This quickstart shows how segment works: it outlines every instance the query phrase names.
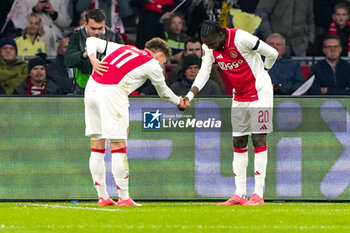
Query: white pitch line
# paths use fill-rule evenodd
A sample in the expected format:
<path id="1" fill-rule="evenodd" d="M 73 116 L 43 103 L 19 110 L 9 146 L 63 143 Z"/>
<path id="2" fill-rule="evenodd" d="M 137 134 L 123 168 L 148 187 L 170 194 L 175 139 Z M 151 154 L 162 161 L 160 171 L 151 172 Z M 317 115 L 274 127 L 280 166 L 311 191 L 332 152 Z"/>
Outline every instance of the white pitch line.
<path id="1" fill-rule="evenodd" d="M 176 229 L 188 229 L 186 230 L 199 229 L 203 230 L 207 229 L 214 230 L 220 229 L 243 230 L 300 230 L 304 231 L 309 230 L 349 230 L 350 228 L 349 226 L 342 226 L 320 225 L 315 225 L 307 226 L 303 225 L 299 226 L 295 226 L 291 225 L 285 226 L 271 225 L 273 226 L 259 225 L 236 226 L 228 225 L 218 225 L 214 226 L 208 225 L 150 225 L 117 225 L 119 224 L 112 225 L 108 224 L 109 225 L 48 225 L 35 225 L 30 228 L 33 229 L 77 229 L 75 228 L 82 229 L 129 229 Z M 26 226 L 9 225 L 1 224 L 0 229 L 26 229 Z"/>
<path id="2" fill-rule="evenodd" d="M 30 203 L 26 203 L 26 205 L 42 207 L 51 208 L 71 209 L 89 210 L 99 211 L 103 211 L 112 212 L 121 211 L 121 209 L 116 209 L 118 208 L 113 209 L 99 208 L 83 207 L 75 206 L 68 206 L 56 205 L 42 204 Z"/>

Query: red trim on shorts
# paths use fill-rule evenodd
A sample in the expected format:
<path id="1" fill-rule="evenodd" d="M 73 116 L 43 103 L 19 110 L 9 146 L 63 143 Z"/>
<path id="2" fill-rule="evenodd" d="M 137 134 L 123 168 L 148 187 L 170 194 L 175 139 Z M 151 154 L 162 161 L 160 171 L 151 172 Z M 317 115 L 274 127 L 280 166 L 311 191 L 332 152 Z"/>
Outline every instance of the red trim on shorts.
<path id="1" fill-rule="evenodd" d="M 248 148 L 234 148 L 234 152 L 239 153 L 244 153 L 248 151 Z"/>
<path id="2" fill-rule="evenodd" d="M 95 152 L 104 154 L 105 153 L 105 149 L 99 149 L 91 148 L 91 152 Z"/>
<path id="3" fill-rule="evenodd" d="M 127 153 L 127 150 L 125 146 L 124 148 L 116 149 L 111 151 L 112 155 L 114 153 Z"/>
<path id="4" fill-rule="evenodd" d="M 258 153 L 263 152 L 267 150 L 267 145 L 264 146 L 255 148 L 254 149 L 254 153 Z"/>

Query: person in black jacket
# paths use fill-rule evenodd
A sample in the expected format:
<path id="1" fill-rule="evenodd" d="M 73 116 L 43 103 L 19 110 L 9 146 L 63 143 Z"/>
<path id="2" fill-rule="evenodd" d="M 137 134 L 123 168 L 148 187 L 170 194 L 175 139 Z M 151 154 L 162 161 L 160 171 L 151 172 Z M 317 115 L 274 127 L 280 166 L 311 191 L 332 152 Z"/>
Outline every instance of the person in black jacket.
<path id="1" fill-rule="evenodd" d="M 274 87 L 274 95 L 290 95 L 300 87 L 304 82 L 304 78 L 301 72 L 299 63 L 293 60 L 289 56 L 284 56 L 285 50 L 285 38 L 278 33 L 272 33 L 267 37 L 266 42 L 268 44 L 272 47 L 276 49 L 278 53 L 278 57 L 273 67 L 269 70 L 269 74 L 271 78 L 272 83 Z"/>
<path id="2" fill-rule="evenodd" d="M 47 67 L 47 74 L 61 89 L 64 95 L 65 94 L 70 94 L 72 91 L 74 75 L 73 73 L 73 69 L 66 66 L 64 62 L 65 53 L 68 46 L 69 41 L 69 37 L 65 37 L 60 41 L 59 45 L 56 58 Z"/>
<path id="3" fill-rule="evenodd" d="M 336 35 L 328 35 L 325 39 L 323 43 L 323 51 L 325 55 L 325 59 L 318 62 L 312 66 L 310 72 L 309 77 L 315 75 L 315 79 L 313 83 L 308 92 L 309 95 L 350 95 L 350 64 L 346 61 L 340 58 L 341 53 L 342 49 L 340 38 Z"/>
<path id="4" fill-rule="evenodd" d="M 119 31 L 117 31 L 106 26 L 106 18 L 105 14 L 102 10 L 98 9 L 94 9 L 87 12 L 86 17 L 86 21 L 84 25 L 76 29 L 71 35 L 65 57 L 65 63 L 69 68 L 74 68 L 75 78 L 75 83 L 73 89 L 73 93 L 80 95 L 84 94 L 84 90 L 89 77 L 92 72 L 92 66 L 88 58 L 86 50 L 86 38 L 92 36 L 96 37 L 121 44 L 124 43 Z M 104 54 L 99 54 L 100 59 Z"/>
<path id="5" fill-rule="evenodd" d="M 31 59 L 28 63 L 28 77 L 18 86 L 14 90 L 13 94 L 25 96 L 44 95 L 61 95 L 61 90 L 46 74 L 46 61 L 39 57 Z"/>
<path id="6" fill-rule="evenodd" d="M 176 82 L 174 82 L 171 86 L 171 90 L 177 95 L 181 95 L 183 96 L 187 94 L 191 87 L 198 73 L 201 66 L 201 58 L 194 54 L 190 54 L 185 57 L 183 65 L 183 68 L 179 75 L 179 76 Z M 198 96 L 217 96 L 222 95 L 222 94 L 218 86 L 214 81 L 210 80 L 208 80 L 208 81 L 203 88 L 198 94 Z"/>

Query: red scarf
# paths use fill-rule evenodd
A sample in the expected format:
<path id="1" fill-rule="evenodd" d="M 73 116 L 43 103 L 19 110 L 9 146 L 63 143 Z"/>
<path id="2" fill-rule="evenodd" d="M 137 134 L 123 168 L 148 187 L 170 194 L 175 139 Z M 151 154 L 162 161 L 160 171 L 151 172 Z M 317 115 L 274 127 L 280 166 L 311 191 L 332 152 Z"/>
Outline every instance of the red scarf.
<path id="1" fill-rule="evenodd" d="M 34 86 L 31 81 L 29 77 L 28 79 L 28 86 L 26 94 L 29 95 L 42 95 L 44 94 L 44 90 L 46 86 L 46 81 L 44 81 L 41 87 Z"/>
<path id="2" fill-rule="evenodd" d="M 160 13 L 162 13 L 162 6 L 165 5 L 173 5 L 176 3 L 172 0 L 154 0 L 154 3 L 149 3 L 149 2 L 145 4 L 144 9 L 150 10 Z"/>
<path id="3" fill-rule="evenodd" d="M 329 34 L 334 35 L 338 35 L 337 27 L 335 22 L 333 20 L 330 26 L 329 33 Z M 350 35 L 349 33 L 348 40 L 348 56 L 350 56 Z M 348 22 L 347 23 L 347 27 L 349 27 L 350 29 L 350 21 Z"/>

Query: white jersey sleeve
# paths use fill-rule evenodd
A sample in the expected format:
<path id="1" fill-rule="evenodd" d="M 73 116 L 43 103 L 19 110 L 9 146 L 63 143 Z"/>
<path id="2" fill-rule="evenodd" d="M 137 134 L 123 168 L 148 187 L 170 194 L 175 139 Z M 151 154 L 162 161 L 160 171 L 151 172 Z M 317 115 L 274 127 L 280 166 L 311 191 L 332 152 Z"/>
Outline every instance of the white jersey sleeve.
<path id="1" fill-rule="evenodd" d="M 243 30 L 238 30 L 237 32 L 237 36 L 239 39 L 241 48 L 242 47 L 244 47 L 244 50 L 247 51 L 254 50 L 261 55 L 265 57 L 264 66 L 265 69 L 270 69 L 273 65 L 278 57 L 278 53 L 275 49 L 264 42 L 257 37 Z"/>
<path id="2" fill-rule="evenodd" d="M 174 92 L 166 85 L 165 81 L 165 77 L 164 77 L 162 68 L 159 66 L 158 61 L 154 60 L 150 61 L 156 63 L 153 66 L 152 72 L 148 72 L 148 76 L 152 84 L 155 88 L 159 96 L 163 99 L 176 105 L 180 104 L 180 97 L 174 94 Z"/>
<path id="3" fill-rule="evenodd" d="M 272 47 L 265 43 L 264 41 L 260 40 L 259 43 L 260 41 L 258 48 L 257 47 L 257 52 L 265 57 L 264 65 L 265 69 L 271 69 L 275 62 L 278 56 L 278 52 Z"/>
<path id="4" fill-rule="evenodd" d="M 88 37 L 86 40 L 86 48 L 88 55 L 89 56 L 94 53 L 104 53 L 106 50 L 106 54 L 109 54 L 118 48 L 123 46 L 123 44 L 119 44 L 101 39 L 94 37 Z M 106 47 L 107 45 L 107 49 Z"/>
<path id="5" fill-rule="evenodd" d="M 192 86 L 193 88 L 194 86 L 196 87 L 200 90 L 199 91 L 203 88 L 209 79 L 210 73 L 211 73 L 212 65 L 215 61 L 213 54 L 212 49 L 210 49 L 204 44 L 203 43 L 202 47 L 205 55 L 202 58 L 202 62 L 201 67 L 198 73 Z"/>
<path id="6" fill-rule="evenodd" d="M 278 52 L 273 48 L 257 37 L 243 30 L 237 30 L 237 35 L 240 39 L 240 46 L 245 47 L 245 50 L 248 51 L 253 49 L 254 50 L 261 55 L 265 57 L 264 68 L 269 70 L 272 67 L 276 60 L 278 55 Z"/>

